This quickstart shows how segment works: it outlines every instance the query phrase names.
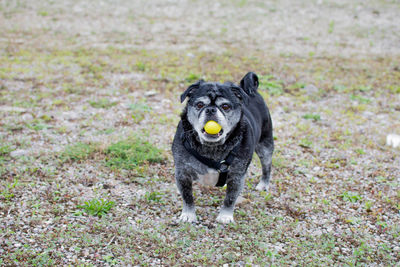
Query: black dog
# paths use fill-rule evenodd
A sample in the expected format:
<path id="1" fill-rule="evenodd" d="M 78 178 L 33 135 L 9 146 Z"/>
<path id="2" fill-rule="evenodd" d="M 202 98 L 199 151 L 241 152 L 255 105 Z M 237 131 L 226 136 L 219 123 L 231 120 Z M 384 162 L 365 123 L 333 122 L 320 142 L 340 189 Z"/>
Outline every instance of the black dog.
<path id="1" fill-rule="evenodd" d="M 234 222 L 233 213 L 235 203 L 243 188 L 245 175 L 255 150 L 261 161 L 262 165 L 262 178 L 256 188 L 258 190 L 267 190 L 270 178 L 272 154 L 274 147 L 271 118 L 267 107 L 262 97 L 257 91 L 259 85 L 256 73 L 249 72 L 241 81 L 239 86 L 229 82 L 224 83 L 206 82 L 201 80 L 190 86 L 181 96 L 181 103 L 188 97 L 188 102 L 182 113 L 173 142 L 172 147 L 175 165 L 175 177 L 177 185 L 183 199 L 183 210 L 179 220 L 185 222 L 192 222 L 196 221 L 194 202 L 192 191 L 192 182 L 198 180 L 204 184 L 222 186 L 227 183 L 226 197 L 216 221 L 224 223 Z M 205 131 L 204 126 L 209 121 L 217 122 L 219 132 L 210 134 Z"/>

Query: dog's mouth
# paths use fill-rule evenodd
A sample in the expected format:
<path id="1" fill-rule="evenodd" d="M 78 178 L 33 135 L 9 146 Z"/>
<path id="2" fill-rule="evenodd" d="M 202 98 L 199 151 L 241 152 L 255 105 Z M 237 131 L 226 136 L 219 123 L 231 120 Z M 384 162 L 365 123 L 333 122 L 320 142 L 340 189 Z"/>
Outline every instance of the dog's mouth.
<path id="1" fill-rule="evenodd" d="M 215 139 L 221 137 L 223 133 L 223 129 L 222 129 L 216 134 L 210 134 L 206 132 L 204 128 L 202 130 L 202 134 L 206 137 L 211 139 Z"/>

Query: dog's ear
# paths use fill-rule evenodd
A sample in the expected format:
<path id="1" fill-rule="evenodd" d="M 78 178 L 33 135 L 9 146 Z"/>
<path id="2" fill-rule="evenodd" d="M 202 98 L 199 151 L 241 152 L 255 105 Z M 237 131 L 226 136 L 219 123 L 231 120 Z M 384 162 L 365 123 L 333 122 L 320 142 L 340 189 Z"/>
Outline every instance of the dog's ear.
<path id="1" fill-rule="evenodd" d="M 193 84 L 188 87 L 181 96 L 180 99 L 181 99 L 181 103 L 183 103 L 186 98 L 186 97 L 190 97 L 190 96 L 193 92 L 195 90 L 199 88 L 202 83 L 204 83 L 204 80 L 200 79 L 202 80 L 200 80 Z"/>
<path id="2" fill-rule="evenodd" d="M 240 87 L 233 84 L 231 84 L 231 89 L 232 91 L 238 99 L 242 102 L 246 104 L 248 103 L 248 94 Z"/>
<path id="3" fill-rule="evenodd" d="M 242 79 L 240 82 L 240 86 L 248 95 L 252 95 L 258 89 L 259 83 L 258 77 L 255 73 L 251 72 L 248 72 Z"/>

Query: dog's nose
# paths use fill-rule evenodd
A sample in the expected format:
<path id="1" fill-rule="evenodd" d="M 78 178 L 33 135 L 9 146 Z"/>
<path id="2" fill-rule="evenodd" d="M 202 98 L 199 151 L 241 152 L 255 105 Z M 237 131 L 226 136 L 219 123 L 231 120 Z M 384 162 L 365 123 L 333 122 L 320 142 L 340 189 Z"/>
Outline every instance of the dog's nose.
<path id="1" fill-rule="evenodd" d="M 216 113 L 216 108 L 214 107 L 210 107 L 206 109 L 206 114 L 208 115 L 212 115 Z"/>

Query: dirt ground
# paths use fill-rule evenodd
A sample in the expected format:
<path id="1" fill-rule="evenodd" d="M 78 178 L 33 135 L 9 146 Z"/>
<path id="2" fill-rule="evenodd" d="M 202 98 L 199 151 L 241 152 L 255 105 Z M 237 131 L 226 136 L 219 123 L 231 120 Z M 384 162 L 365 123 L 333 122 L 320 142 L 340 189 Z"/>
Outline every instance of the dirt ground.
<path id="1" fill-rule="evenodd" d="M 0 266 L 212 266 L 285 266 L 289 265 L 398 266 L 400 256 L 400 150 L 386 145 L 386 135 L 400 132 L 400 2 L 396 0 L 346 1 L 252 1 L 248 0 L 220 1 L 108 1 L 70 0 L 0 1 Z M 257 157 L 251 164 L 243 193 L 234 215 L 236 224 L 220 225 L 215 220 L 226 189 L 195 186 L 198 224 L 178 224 L 176 220 L 181 210 L 181 200 L 175 191 L 173 162 L 170 147 L 182 106 L 178 98 L 185 88 L 198 79 L 238 82 L 247 71 L 255 71 L 260 77 L 260 92 L 269 106 L 273 120 L 276 145 L 270 191 L 261 193 L 254 190 L 262 172 Z M 118 165 L 126 156 L 112 154 L 115 148 L 132 149 L 137 156 L 141 146 L 130 140 L 147 140 L 162 160 L 146 159 L 129 167 Z M 107 214 L 97 216 L 90 213 L 85 201 L 102 200 L 112 204 Z"/>

